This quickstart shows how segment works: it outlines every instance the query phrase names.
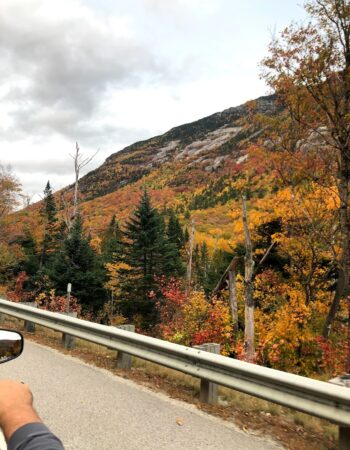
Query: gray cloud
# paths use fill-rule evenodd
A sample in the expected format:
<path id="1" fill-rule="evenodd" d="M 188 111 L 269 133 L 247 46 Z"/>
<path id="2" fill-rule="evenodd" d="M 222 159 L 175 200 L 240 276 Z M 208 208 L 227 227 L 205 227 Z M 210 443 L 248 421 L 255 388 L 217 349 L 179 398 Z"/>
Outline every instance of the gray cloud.
<path id="1" fill-rule="evenodd" d="M 16 0 L 6 0 L 0 15 L 0 83 L 8 85 L 8 90 L 1 101 L 9 106 L 8 114 L 13 121 L 13 125 L 3 130 L 2 134 L 8 139 L 18 139 L 29 134 L 47 134 L 58 133 L 70 138 L 76 139 L 80 132 L 84 135 L 91 134 L 86 124 L 94 115 L 109 89 L 137 86 L 146 76 L 156 80 L 162 79 L 166 73 L 165 65 L 160 64 L 149 49 L 134 37 L 122 20 L 110 20 L 106 17 L 98 16 L 87 8 L 73 2 L 75 13 L 68 15 L 48 15 L 43 12 L 43 7 L 50 4 L 44 0 L 29 0 L 25 2 Z M 117 135 L 120 131 L 116 128 L 112 132 Z"/>
<path id="2" fill-rule="evenodd" d="M 34 163 L 27 160 L 18 161 L 14 165 L 16 172 L 22 174 L 27 174 L 30 168 L 30 175 L 36 174 L 40 175 L 39 179 L 40 187 L 45 180 L 45 176 L 53 174 L 56 175 L 65 175 L 68 173 L 73 172 L 72 165 L 72 161 L 68 157 L 66 161 L 59 160 L 47 161 L 37 161 Z"/>

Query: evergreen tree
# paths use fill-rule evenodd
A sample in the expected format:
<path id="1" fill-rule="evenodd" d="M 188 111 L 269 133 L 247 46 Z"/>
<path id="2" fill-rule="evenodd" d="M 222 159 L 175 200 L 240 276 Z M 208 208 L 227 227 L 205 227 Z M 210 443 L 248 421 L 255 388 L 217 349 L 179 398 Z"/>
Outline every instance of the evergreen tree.
<path id="1" fill-rule="evenodd" d="M 58 242 L 58 229 L 57 210 L 55 201 L 49 181 L 48 181 L 45 188 L 44 193 L 44 197 L 40 213 L 44 227 L 44 231 L 42 244 L 41 251 L 40 264 L 40 268 L 41 268 L 47 265 L 49 260 L 53 253 L 57 250 Z"/>
<path id="2" fill-rule="evenodd" d="M 124 296 L 124 301 L 121 305 L 124 314 L 131 318 L 136 314 L 141 315 L 144 321 L 143 326 L 152 325 L 156 320 L 157 315 L 155 310 L 154 303 L 149 294 L 157 290 L 156 276 L 160 276 L 171 270 L 171 266 L 165 265 L 165 260 L 168 261 L 168 256 L 169 248 L 167 239 L 165 235 L 165 229 L 164 222 L 156 209 L 152 207 L 148 193 L 145 190 L 139 204 L 134 212 L 133 217 L 127 222 L 126 227 L 125 234 L 127 241 L 125 248 L 125 261 L 131 268 L 130 275 L 123 286 Z"/>
<path id="3" fill-rule="evenodd" d="M 186 226 L 184 233 L 184 243 L 185 245 L 188 241 L 189 243 L 189 232 L 187 227 Z"/>
<path id="4" fill-rule="evenodd" d="M 81 217 L 77 215 L 69 234 L 65 241 L 61 252 L 57 253 L 49 272 L 50 278 L 54 283 L 58 295 L 66 295 L 67 283 L 72 283 L 72 291 L 74 295 L 85 310 L 96 312 L 101 308 L 106 298 L 106 293 L 103 287 L 104 281 L 104 273 L 103 266 L 101 262 L 90 246 L 88 239 L 84 236 Z"/>
<path id="5" fill-rule="evenodd" d="M 209 290 L 208 284 L 210 284 L 208 277 L 210 276 L 209 271 L 210 263 L 210 259 L 206 242 L 195 245 L 193 253 L 193 260 L 194 274 L 195 282 L 198 288 L 203 288 L 207 294 Z"/>
<path id="6" fill-rule="evenodd" d="M 169 235 L 169 222 L 167 227 L 165 227 L 164 220 L 162 216 L 160 219 L 160 238 L 162 241 L 160 246 L 162 249 L 162 253 L 161 264 L 158 272 L 169 277 L 178 277 L 184 274 L 185 268 L 181 258 L 180 249 L 181 248 L 179 239 L 175 234 Z M 176 226 L 176 219 L 175 221 L 175 228 Z M 182 231 L 180 226 L 181 233 Z"/>
<path id="7" fill-rule="evenodd" d="M 199 285 L 200 283 L 200 274 L 201 270 L 200 265 L 200 257 L 199 259 L 200 252 L 200 248 L 198 243 L 194 245 L 192 257 L 193 272 L 194 284 Z"/>
<path id="8" fill-rule="evenodd" d="M 199 279 L 201 284 L 205 291 L 209 290 L 208 289 L 208 281 L 209 263 L 210 263 L 209 259 L 208 248 L 206 242 L 203 242 L 200 248 L 200 275 Z"/>
<path id="9" fill-rule="evenodd" d="M 23 236 L 19 237 L 15 242 L 20 245 L 23 253 L 24 257 L 19 263 L 14 272 L 18 272 L 25 271 L 30 278 L 35 275 L 39 268 L 40 260 L 37 250 L 35 241 L 30 229 L 26 226 Z"/>
<path id="10" fill-rule="evenodd" d="M 168 225 L 167 228 L 167 234 L 169 242 L 170 242 L 176 245 L 176 246 L 179 250 L 183 247 L 185 240 L 184 234 L 182 229 L 178 218 L 175 214 L 173 209 L 170 210 Z"/>
<path id="11" fill-rule="evenodd" d="M 102 239 L 101 248 L 102 258 L 104 263 L 116 262 L 122 260 L 123 251 L 122 234 L 117 220 L 114 214 L 110 223 Z"/>

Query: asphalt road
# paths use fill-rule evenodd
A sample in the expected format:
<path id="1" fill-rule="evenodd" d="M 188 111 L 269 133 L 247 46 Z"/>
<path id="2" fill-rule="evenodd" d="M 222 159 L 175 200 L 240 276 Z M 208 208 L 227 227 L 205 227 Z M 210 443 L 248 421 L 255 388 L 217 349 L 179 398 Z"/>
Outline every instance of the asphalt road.
<path id="1" fill-rule="evenodd" d="M 62 440 L 67 450 L 115 450 L 119 449 L 136 450 L 198 450 L 202 449 L 223 450 L 274 450 L 283 448 L 276 443 L 245 433 L 234 426 L 197 410 L 193 405 L 170 399 L 162 394 L 155 393 L 130 381 L 117 377 L 106 371 L 89 365 L 77 359 L 60 353 L 52 349 L 27 341 L 22 355 L 17 359 L 0 366 L 0 378 L 18 379 L 29 384 L 34 394 L 35 406 L 44 421 Z"/>

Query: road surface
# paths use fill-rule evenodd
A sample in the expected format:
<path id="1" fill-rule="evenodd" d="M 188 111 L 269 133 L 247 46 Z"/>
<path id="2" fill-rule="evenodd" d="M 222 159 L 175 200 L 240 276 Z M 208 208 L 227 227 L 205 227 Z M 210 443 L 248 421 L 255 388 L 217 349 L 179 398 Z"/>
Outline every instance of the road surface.
<path id="1" fill-rule="evenodd" d="M 29 384 L 34 394 L 36 408 L 46 424 L 61 438 L 67 450 L 115 450 L 119 449 L 134 450 L 215 450 L 275 450 L 283 448 L 274 442 L 245 433 L 233 425 L 199 411 L 192 405 L 168 398 L 164 394 L 156 393 L 125 379 L 115 376 L 109 372 L 89 365 L 77 359 L 60 353 L 50 348 L 26 341 L 23 354 L 16 360 L 0 365 L 0 379 L 8 378 L 21 380 Z"/>

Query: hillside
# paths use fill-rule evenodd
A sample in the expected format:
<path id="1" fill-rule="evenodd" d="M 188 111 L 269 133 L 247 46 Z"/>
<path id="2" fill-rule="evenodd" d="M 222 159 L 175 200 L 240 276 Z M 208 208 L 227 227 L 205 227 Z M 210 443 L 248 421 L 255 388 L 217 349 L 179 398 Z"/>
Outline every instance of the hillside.
<path id="1" fill-rule="evenodd" d="M 105 195 L 134 182 L 165 165 L 180 165 L 188 171 L 196 170 L 202 171 L 202 176 L 195 182 L 199 183 L 206 178 L 206 174 L 220 171 L 228 161 L 239 162 L 244 154 L 244 143 L 254 137 L 259 131 L 248 127 L 243 123 L 247 116 L 247 110 L 249 103 L 228 109 L 191 123 L 176 127 L 162 135 L 131 145 L 122 150 L 111 155 L 102 166 L 83 177 L 80 183 L 81 191 L 86 200 Z M 276 108 L 273 95 L 256 99 L 255 106 L 257 112 L 267 115 L 274 114 Z M 173 177 L 168 186 L 180 186 L 182 182 L 182 174 Z"/>
<path id="2" fill-rule="evenodd" d="M 111 155 L 101 166 L 82 177 L 80 181 L 81 205 L 85 225 L 91 235 L 95 236 L 105 229 L 114 213 L 122 224 L 131 214 L 138 201 L 142 188 L 146 187 L 150 191 L 153 203 L 158 207 L 174 207 L 179 215 L 187 211 L 192 211 L 191 215 L 196 219 L 197 239 L 207 238 L 209 244 L 226 248 L 232 232 L 231 208 L 226 205 L 231 199 L 237 199 L 237 190 L 235 186 L 245 170 L 243 166 L 247 159 L 246 150 L 262 132 L 248 123 L 248 112 L 254 107 L 254 112 L 266 115 L 275 115 L 277 110 L 274 96 L 265 96 L 238 106 L 216 113 L 194 122 L 176 127 L 163 134 L 144 141 L 135 143 Z M 27 224 L 40 240 L 39 211 L 39 202 L 13 215 L 8 221 L 8 234 L 11 239 L 21 234 Z M 61 201 L 62 191 L 67 199 L 72 195 L 73 186 L 69 186 L 56 194 L 57 203 L 63 208 Z"/>

